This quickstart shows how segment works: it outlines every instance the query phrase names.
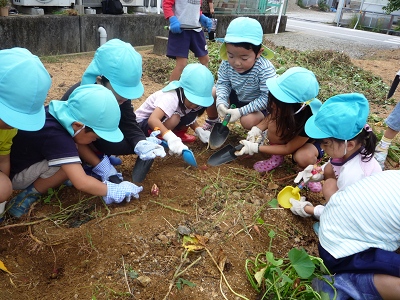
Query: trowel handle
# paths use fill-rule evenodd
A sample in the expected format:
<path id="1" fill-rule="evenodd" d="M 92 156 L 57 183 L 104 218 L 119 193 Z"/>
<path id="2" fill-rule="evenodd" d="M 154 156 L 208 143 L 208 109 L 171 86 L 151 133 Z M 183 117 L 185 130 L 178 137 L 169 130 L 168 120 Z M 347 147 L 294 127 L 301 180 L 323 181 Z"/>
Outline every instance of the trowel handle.
<path id="1" fill-rule="evenodd" d="M 227 114 L 224 119 L 222 123 L 223 124 L 221 125 L 226 127 L 229 122 L 230 118 L 231 118 L 231 114 Z M 235 104 L 231 104 L 230 107 L 230 109 L 232 109 L 236 108 L 236 105 Z"/>
<path id="2" fill-rule="evenodd" d="M 299 193 L 300 190 L 304 188 L 307 183 L 307 181 L 306 183 L 303 179 L 299 184 L 299 185 L 294 188 L 293 187 L 292 194 L 296 194 Z"/>

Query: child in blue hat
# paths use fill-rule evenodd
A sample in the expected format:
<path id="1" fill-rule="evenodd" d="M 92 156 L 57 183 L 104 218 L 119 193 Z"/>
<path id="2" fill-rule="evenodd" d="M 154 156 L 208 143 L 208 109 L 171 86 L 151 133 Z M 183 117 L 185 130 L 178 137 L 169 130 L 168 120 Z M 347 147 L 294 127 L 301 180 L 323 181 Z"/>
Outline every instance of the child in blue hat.
<path id="1" fill-rule="evenodd" d="M 208 116 L 204 129 L 211 130 L 214 124 L 219 121 L 218 115 L 223 119 L 227 113 L 231 115 L 230 122 L 235 122 L 240 119 L 241 125 L 246 129 L 250 129 L 257 124 L 263 119 L 266 112 L 268 100 L 268 88 L 265 81 L 270 78 L 276 77 L 276 72 L 274 67 L 270 61 L 274 54 L 272 51 L 262 44 L 263 40 L 263 31 L 261 25 L 257 20 L 247 17 L 238 17 L 231 21 L 227 29 L 223 45 L 220 50 L 220 56 L 223 61 L 220 66 L 218 72 L 218 78 L 215 93 L 217 111 L 207 110 Z M 237 108 L 229 108 L 233 103 Z"/>
<path id="2" fill-rule="evenodd" d="M 13 139 L 17 133 L 18 129 L 28 131 L 35 131 L 42 128 L 45 121 L 44 102 L 51 84 L 51 79 L 49 74 L 38 57 L 32 54 L 29 50 L 22 48 L 14 48 L 10 49 L 0 50 L 0 139 L 0 221 L 3 213 L 6 201 L 12 194 L 12 185 L 9 178 L 10 172 L 10 155 Z"/>
<path id="3" fill-rule="evenodd" d="M 28 212 L 31 204 L 40 199 L 41 195 L 46 193 L 48 189 L 57 187 L 69 179 L 78 190 L 94 195 L 102 196 L 107 204 L 122 202 L 126 196 L 138 198 L 138 193 L 143 189 L 130 182 L 123 181 L 119 184 L 112 183 L 107 179 L 113 175 L 117 175 L 122 181 L 122 176 L 111 165 L 109 160 L 103 159 L 102 163 L 96 166 L 93 171 L 101 177 L 102 182 L 86 174 L 82 167 L 77 148 L 91 143 L 99 138 L 112 142 L 120 142 L 124 137 L 118 126 L 120 119 L 120 112 L 119 107 L 112 92 L 101 85 L 90 84 L 77 87 L 67 101 L 52 100 L 46 108 L 46 120 L 43 128 L 35 132 L 19 131 L 14 140 L 11 151 L 11 169 L 10 176 L 14 189 L 23 190 L 8 203 L 8 211 L 12 216 L 19 217 Z"/>
<path id="4" fill-rule="evenodd" d="M 272 156 L 268 159 L 254 163 L 254 169 L 259 172 L 269 172 L 283 163 L 285 155 L 292 154 L 292 159 L 301 167 L 305 167 L 310 164 L 314 164 L 323 156 L 323 152 L 316 141 L 310 138 L 303 129 L 308 118 L 317 112 L 322 103 L 316 97 L 319 91 L 319 84 L 313 72 L 301 67 L 294 67 L 289 69 L 280 76 L 268 79 L 266 83 L 269 90 L 267 110 L 269 114 L 248 132 L 247 139 L 239 142 L 245 146 L 235 155 L 251 154 L 252 155 L 259 152 Z M 268 137 L 269 143 L 265 144 L 259 142 L 262 140 L 262 132 L 268 129 Z"/>
<path id="5" fill-rule="evenodd" d="M 143 181 L 152 164 L 154 158 L 158 156 L 163 157 L 166 155 L 163 147 L 158 144 L 156 139 L 147 139 L 139 127 L 136 119 L 131 100 L 139 98 L 144 94 L 144 88 L 141 81 L 142 71 L 142 57 L 130 44 L 117 39 L 111 39 L 97 49 L 92 61 L 84 73 L 81 82 L 76 84 L 67 91 L 61 100 L 67 100 L 74 89 L 80 85 L 93 84 L 95 83 L 104 86 L 113 92 L 121 112 L 121 120 L 119 126 L 124 136 L 123 140 L 117 143 L 112 143 L 101 138 L 95 141 L 86 147 L 88 149 L 80 149 L 81 158 L 89 165 L 94 166 L 99 164 L 104 154 L 108 155 L 112 164 L 121 164 L 122 161 L 113 155 L 122 155 L 137 154 L 138 158 L 132 173 L 132 178 L 134 182 L 139 182 Z M 100 153 L 100 155 L 95 155 L 95 152 Z"/>
<path id="6" fill-rule="evenodd" d="M 313 138 L 320 140 L 321 148 L 330 156 L 330 160 L 323 168 L 323 173 L 313 174 L 312 171 L 315 166 L 310 165 L 304 171 L 300 172 L 294 182 L 299 182 L 302 178 L 305 182 L 310 181 L 320 181 L 324 180 L 322 191 L 325 198 L 328 202 L 332 195 L 353 183 L 374 174 L 382 171 L 378 163 L 374 157 L 375 147 L 377 140 L 376 136 L 366 122 L 369 114 L 369 105 L 367 100 L 364 95 L 357 93 L 335 95 L 330 98 L 323 104 L 317 114 L 310 117 L 307 121 L 305 128 L 307 135 Z M 305 217 L 313 215 L 317 218 L 322 214 L 324 207 L 320 205 L 314 208 L 310 202 L 291 200 L 292 206 L 291 210 L 295 214 Z"/>
<path id="7" fill-rule="evenodd" d="M 203 129 L 199 126 L 196 120 L 204 111 L 208 107 L 214 102 L 212 95 L 212 91 L 214 83 L 214 77 L 207 67 L 199 63 L 187 65 L 183 71 L 180 79 L 169 84 L 161 90 L 156 92 L 149 96 L 146 100 L 136 111 L 138 121 L 143 131 L 147 135 L 156 128 L 160 129 L 163 139 L 167 141 L 170 152 L 176 154 L 180 155 L 184 149 L 189 148 L 182 143 L 186 141 L 175 134 L 174 130 L 179 130 L 183 128 L 185 132 L 190 126 L 203 143 L 208 143 L 210 132 Z"/>

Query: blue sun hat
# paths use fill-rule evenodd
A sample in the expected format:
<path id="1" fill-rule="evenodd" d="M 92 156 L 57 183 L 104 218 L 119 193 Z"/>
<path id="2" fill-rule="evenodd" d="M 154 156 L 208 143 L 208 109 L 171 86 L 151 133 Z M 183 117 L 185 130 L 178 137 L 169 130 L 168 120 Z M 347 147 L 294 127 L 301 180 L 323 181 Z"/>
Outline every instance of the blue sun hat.
<path id="1" fill-rule="evenodd" d="M 44 102 L 51 85 L 51 78 L 49 74 L 38 57 L 34 55 L 28 50 L 24 48 L 13 48 L 0 51 L 0 119 L 10 126 L 19 129 L 27 131 L 35 131 L 40 129 L 44 126 L 45 118 Z"/>
<path id="2" fill-rule="evenodd" d="M 300 67 L 292 67 L 286 71 L 281 75 L 277 77 L 267 79 L 266 82 L 267 87 L 274 97 L 283 102 L 288 103 L 303 103 L 314 99 L 318 95 L 319 91 L 319 84 L 314 73 L 307 69 Z"/>
<path id="3" fill-rule="evenodd" d="M 226 43 L 244 43 L 244 42 L 252 44 L 256 46 L 261 45 L 264 50 L 262 54 L 266 59 L 272 59 L 274 56 L 274 52 L 262 44 L 263 40 L 263 30 L 261 24 L 255 19 L 247 17 L 239 17 L 232 20 L 228 26 L 224 40 L 224 42 L 221 46 L 220 51 L 220 56 L 222 60 L 228 60 L 228 57 L 226 47 Z"/>
<path id="4" fill-rule="evenodd" d="M 110 142 L 119 142 L 123 139 L 123 135 L 119 128 L 120 116 L 121 115 L 118 103 L 115 99 L 114 94 L 108 89 L 100 85 L 92 84 L 81 85 L 72 92 L 67 101 L 52 100 L 49 105 L 49 111 L 51 115 L 55 117 L 73 137 L 74 131 L 72 127 L 72 122 L 80 122 L 86 126 L 90 127 L 101 138 Z"/>
<path id="5" fill-rule="evenodd" d="M 92 61 L 84 73 L 82 78 L 81 85 L 96 83 L 96 77 L 101 75 L 106 77 L 109 81 L 113 89 L 122 97 L 128 99 L 136 99 L 141 97 L 145 91 L 141 81 L 142 71 L 142 56 L 133 48 L 131 44 L 122 41 L 118 39 L 111 39 L 96 50 L 94 57 Z"/>
<path id="6" fill-rule="evenodd" d="M 340 94 L 332 97 L 325 101 L 317 114 L 310 117 L 307 121 L 305 127 L 306 134 L 310 137 L 315 139 L 332 138 L 343 140 L 350 140 L 359 134 L 366 124 L 369 113 L 369 105 L 367 100 L 364 95 L 357 93 L 350 93 L 348 94 Z"/>
<path id="7" fill-rule="evenodd" d="M 191 102 L 197 105 L 204 107 L 208 107 L 212 105 L 214 101 L 212 94 L 212 90 L 214 85 L 214 78 L 212 74 L 208 68 L 203 65 L 199 63 L 195 63 L 191 64 L 188 64 L 184 69 L 179 80 L 173 81 L 161 90 L 164 92 L 167 92 L 176 89 L 180 87 L 183 88 L 185 97 Z"/>

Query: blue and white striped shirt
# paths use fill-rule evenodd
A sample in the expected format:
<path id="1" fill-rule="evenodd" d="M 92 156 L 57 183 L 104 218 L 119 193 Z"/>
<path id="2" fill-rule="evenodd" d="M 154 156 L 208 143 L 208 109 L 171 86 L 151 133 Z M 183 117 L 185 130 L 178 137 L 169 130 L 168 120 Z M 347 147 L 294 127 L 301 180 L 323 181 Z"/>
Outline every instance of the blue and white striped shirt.
<path id="1" fill-rule="evenodd" d="M 223 61 L 220 66 L 218 72 L 218 78 L 216 86 L 216 92 L 217 96 L 216 105 L 224 104 L 227 107 L 229 107 L 228 101 L 231 90 L 236 92 L 239 101 L 247 104 L 239 109 L 242 116 L 258 111 L 265 110 L 267 106 L 269 90 L 266 85 L 266 80 L 272 77 L 276 77 L 276 73 L 275 68 L 270 61 L 261 56 L 256 61 L 251 70 L 244 74 L 241 74 L 235 71 L 230 65 L 228 61 Z"/>
<path id="2" fill-rule="evenodd" d="M 359 181 L 332 195 L 321 216 L 320 220 L 319 239 L 322 247 L 337 259 L 345 257 L 361 252 L 370 248 L 378 248 L 389 251 L 396 251 L 400 246 L 400 195 L 399 191 L 400 181 L 400 170 L 390 170 L 382 172 L 376 173 Z"/>

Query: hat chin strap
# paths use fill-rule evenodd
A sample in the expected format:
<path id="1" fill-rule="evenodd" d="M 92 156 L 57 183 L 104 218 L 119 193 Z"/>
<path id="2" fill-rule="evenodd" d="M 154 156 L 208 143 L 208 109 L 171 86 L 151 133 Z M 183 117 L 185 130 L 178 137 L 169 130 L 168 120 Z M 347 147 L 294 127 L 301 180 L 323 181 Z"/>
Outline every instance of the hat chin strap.
<path id="1" fill-rule="evenodd" d="M 83 128 L 81 128 L 74 133 L 72 137 L 74 138 L 75 137 L 86 127 L 84 123 L 82 127 Z"/>
<path id="2" fill-rule="evenodd" d="M 293 114 L 295 115 L 299 113 L 303 108 L 311 103 L 315 98 L 314 98 L 312 99 L 311 99 L 307 101 L 302 103 L 302 106 Z"/>
<path id="3" fill-rule="evenodd" d="M 347 140 L 345 140 L 345 146 L 344 155 L 343 155 L 344 157 L 347 153 Z"/>

